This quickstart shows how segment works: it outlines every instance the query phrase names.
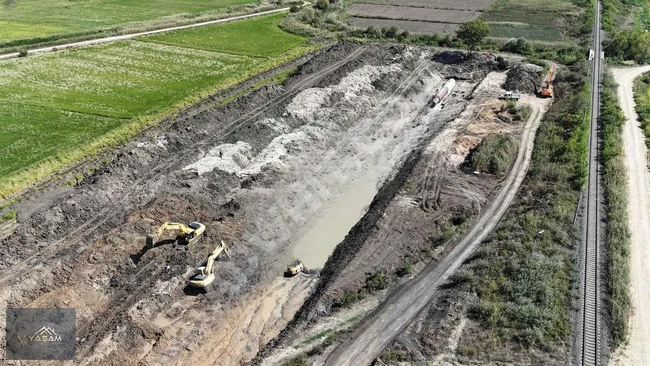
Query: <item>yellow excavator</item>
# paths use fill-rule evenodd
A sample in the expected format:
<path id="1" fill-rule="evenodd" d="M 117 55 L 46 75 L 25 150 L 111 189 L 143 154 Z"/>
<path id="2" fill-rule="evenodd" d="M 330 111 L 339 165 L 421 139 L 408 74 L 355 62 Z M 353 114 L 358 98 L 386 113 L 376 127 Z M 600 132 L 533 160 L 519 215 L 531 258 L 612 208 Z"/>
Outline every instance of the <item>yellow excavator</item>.
<path id="1" fill-rule="evenodd" d="M 296 275 L 301 272 L 305 272 L 307 270 L 306 269 L 304 265 L 300 260 L 295 260 L 292 264 L 288 266 L 286 271 L 284 272 L 285 277 L 292 277 Z"/>
<path id="2" fill-rule="evenodd" d="M 201 266 L 197 268 L 195 274 L 190 278 L 189 283 L 192 287 L 200 288 L 204 288 L 214 281 L 215 277 L 214 270 L 214 265 L 219 255 L 223 252 L 229 257 L 231 256 L 228 254 L 226 245 L 223 241 L 219 244 L 212 253 L 206 258 L 205 262 Z"/>
<path id="3" fill-rule="evenodd" d="M 197 222 L 191 222 L 187 224 L 170 222 L 165 222 L 160 227 L 155 235 L 147 235 L 146 241 L 147 247 L 153 247 L 163 235 L 165 231 L 172 230 L 176 231 L 177 233 L 175 241 L 181 244 L 186 244 L 188 245 L 193 243 L 205 232 L 205 225 Z"/>

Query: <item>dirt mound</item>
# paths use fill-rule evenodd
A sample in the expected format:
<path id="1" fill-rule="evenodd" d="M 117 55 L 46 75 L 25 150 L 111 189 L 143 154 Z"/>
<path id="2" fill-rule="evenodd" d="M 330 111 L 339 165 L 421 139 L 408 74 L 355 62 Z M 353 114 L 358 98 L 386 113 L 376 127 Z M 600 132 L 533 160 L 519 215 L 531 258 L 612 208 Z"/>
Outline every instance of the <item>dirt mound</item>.
<path id="1" fill-rule="evenodd" d="M 537 92 L 540 82 L 539 72 L 543 70 L 542 67 L 532 64 L 521 64 L 511 69 L 507 74 L 506 82 L 501 86 L 506 90 L 516 90 L 525 93 L 529 93 L 533 94 Z"/>
<path id="2" fill-rule="evenodd" d="M 433 60 L 440 63 L 445 64 L 459 64 L 465 61 L 465 54 L 461 52 L 457 51 L 444 51 L 434 56 Z"/>

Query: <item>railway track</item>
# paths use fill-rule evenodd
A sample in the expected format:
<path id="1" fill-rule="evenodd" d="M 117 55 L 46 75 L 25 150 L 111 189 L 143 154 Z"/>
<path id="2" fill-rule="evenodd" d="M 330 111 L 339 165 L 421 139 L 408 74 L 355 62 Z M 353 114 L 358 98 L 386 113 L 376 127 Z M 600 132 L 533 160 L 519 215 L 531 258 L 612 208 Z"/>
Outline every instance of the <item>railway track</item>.
<path id="1" fill-rule="evenodd" d="M 594 53 L 592 75 L 592 91 L 591 120 L 588 147 L 588 179 L 585 194 L 585 207 L 582 232 L 581 261 L 582 272 L 580 292 L 582 296 L 582 305 L 577 343 L 578 343 L 578 365 L 595 366 L 603 364 L 601 357 L 601 321 L 600 317 L 601 293 L 600 275 L 601 239 L 602 235 L 600 225 L 601 217 L 601 181 L 599 165 L 599 155 L 598 124 L 600 108 L 601 53 L 600 1 L 597 5 L 593 37 L 593 47 Z"/>

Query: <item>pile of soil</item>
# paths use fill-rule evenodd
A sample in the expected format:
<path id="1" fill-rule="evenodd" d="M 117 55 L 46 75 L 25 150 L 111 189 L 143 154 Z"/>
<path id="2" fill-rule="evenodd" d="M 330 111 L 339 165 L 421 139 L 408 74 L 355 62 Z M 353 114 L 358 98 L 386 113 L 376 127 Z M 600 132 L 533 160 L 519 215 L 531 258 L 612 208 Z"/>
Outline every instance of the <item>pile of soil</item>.
<path id="1" fill-rule="evenodd" d="M 534 94 L 538 91 L 540 83 L 540 78 L 539 74 L 543 69 L 542 67 L 532 64 L 522 64 L 508 70 L 506 82 L 502 86 L 503 89 L 517 91 L 524 93 L 530 93 Z"/>

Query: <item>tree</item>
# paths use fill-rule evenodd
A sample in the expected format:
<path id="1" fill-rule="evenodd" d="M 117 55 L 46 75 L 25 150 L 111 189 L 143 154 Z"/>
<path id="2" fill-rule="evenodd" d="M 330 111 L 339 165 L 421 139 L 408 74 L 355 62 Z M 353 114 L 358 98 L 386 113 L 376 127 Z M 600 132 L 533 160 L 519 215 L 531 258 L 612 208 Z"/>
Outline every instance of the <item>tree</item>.
<path id="1" fill-rule="evenodd" d="M 490 34 L 490 30 L 488 24 L 480 20 L 476 19 L 462 25 L 457 32 L 457 36 L 467 47 L 470 54 L 483 40 L 486 37 Z"/>

